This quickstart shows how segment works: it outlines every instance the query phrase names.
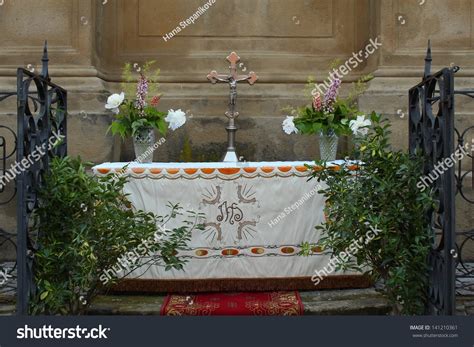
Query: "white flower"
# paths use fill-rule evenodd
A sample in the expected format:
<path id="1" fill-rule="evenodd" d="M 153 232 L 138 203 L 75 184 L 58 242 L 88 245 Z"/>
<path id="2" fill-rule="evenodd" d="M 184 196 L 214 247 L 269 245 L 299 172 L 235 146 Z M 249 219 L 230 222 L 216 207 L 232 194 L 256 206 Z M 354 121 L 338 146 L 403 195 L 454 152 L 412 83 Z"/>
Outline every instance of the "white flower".
<path id="1" fill-rule="evenodd" d="M 120 113 L 119 112 L 119 107 L 123 102 L 125 98 L 125 96 L 124 92 L 121 92 L 121 94 L 113 94 L 108 97 L 107 102 L 105 106 L 105 108 L 110 110 L 116 114 Z"/>
<path id="2" fill-rule="evenodd" d="M 369 119 L 365 119 L 365 115 L 361 115 L 363 116 L 357 116 L 357 120 L 352 120 L 348 123 L 352 131 L 357 137 L 359 135 L 366 136 L 369 130 L 368 127 L 372 124 L 370 120 Z"/>
<path id="3" fill-rule="evenodd" d="M 294 117 L 292 116 L 286 116 L 286 118 L 283 122 L 282 124 L 282 128 L 285 133 L 289 135 L 293 133 L 294 132 L 295 134 L 298 133 L 298 129 L 296 127 L 294 123 Z"/>
<path id="4" fill-rule="evenodd" d="M 179 109 L 175 111 L 172 109 L 170 109 L 167 116 L 166 115 L 165 121 L 169 123 L 169 128 L 173 130 L 173 131 L 185 124 L 186 120 L 185 112 L 184 112 L 180 109 Z"/>

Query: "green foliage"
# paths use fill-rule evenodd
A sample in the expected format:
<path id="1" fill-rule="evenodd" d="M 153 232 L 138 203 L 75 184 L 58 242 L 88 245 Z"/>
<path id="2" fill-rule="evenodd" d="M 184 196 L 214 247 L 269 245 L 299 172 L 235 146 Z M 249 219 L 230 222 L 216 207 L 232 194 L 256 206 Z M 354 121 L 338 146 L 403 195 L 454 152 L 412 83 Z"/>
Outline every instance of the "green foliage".
<path id="1" fill-rule="evenodd" d="M 356 240 L 364 240 L 371 227 L 379 230 L 378 236 L 362 247 L 351 260 L 337 267 L 341 269 L 352 269 L 362 271 L 369 268 L 369 274 L 383 283 L 387 296 L 403 314 L 422 314 L 425 308 L 428 278 L 427 258 L 432 237 L 428 222 L 424 216 L 433 208 L 433 201 L 430 193 L 420 191 L 416 186 L 420 176 L 422 165 L 421 159 L 404 152 L 391 150 L 388 137 L 390 133 L 389 124 L 373 112 L 371 116 L 374 127 L 366 138 L 357 139 L 354 156 L 360 160 L 359 168 L 355 173 L 350 165 L 344 165 L 338 170 L 327 170 L 315 171 L 313 175 L 320 181 L 325 181 L 328 187 L 321 191 L 326 197 L 326 224 L 316 227 L 324 233 L 320 245 L 330 248 L 335 255 L 345 250 Z"/>
<path id="2" fill-rule="evenodd" d="M 183 226 L 169 231 L 165 237 L 161 237 L 163 232 L 156 227 L 165 224 L 167 220 L 174 218 L 181 213 L 179 206 L 171 206 L 170 216 L 160 217 L 138 210 L 134 210 L 123 191 L 126 178 L 117 176 L 97 177 L 89 175 L 85 170 L 89 164 L 77 159 L 67 157 L 63 159 L 56 158 L 51 161 L 51 173 L 45 178 L 44 185 L 39 194 L 41 202 L 35 212 L 35 224 L 38 231 L 38 250 L 35 254 L 35 280 L 38 287 L 37 295 L 32 298 L 31 314 L 78 314 L 83 313 L 95 295 L 104 289 L 104 283 L 101 279 L 102 273 L 117 264 L 117 259 L 142 246 L 145 240 L 151 240 L 146 251 L 154 255 L 150 261 L 154 264 L 171 268 L 182 269 L 184 261 L 176 256 L 176 250 L 186 246 L 193 228 L 202 228 L 197 223 L 199 216 L 195 215 L 193 221 L 185 221 Z M 144 264 L 136 262 L 126 269 L 132 271 Z M 113 278 L 108 284 L 115 283 L 119 278 Z"/>
<path id="3" fill-rule="evenodd" d="M 120 113 L 115 116 L 115 120 L 112 123 L 109 128 L 113 135 L 118 134 L 123 138 L 129 137 L 135 135 L 140 130 L 144 128 L 153 128 L 158 129 L 161 134 L 165 137 L 167 130 L 167 124 L 164 120 L 166 113 L 158 111 L 154 106 L 146 106 L 144 109 L 144 113 L 143 117 L 135 106 L 135 102 L 126 100 L 120 108 Z"/>
<path id="4" fill-rule="evenodd" d="M 159 85 L 158 81 L 160 73 L 160 68 L 152 69 L 156 62 L 157 61 L 153 60 L 145 62 L 143 66 L 136 66 L 140 69 L 140 73 L 144 74 L 147 77 L 149 84 L 148 94 L 152 97 L 155 96 L 162 96 L 159 93 Z M 134 66 L 130 63 L 126 63 L 122 71 L 122 80 L 121 87 L 125 94 L 129 96 L 136 94 L 136 83 L 139 77 L 139 73 L 134 71 Z"/>
<path id="5" fill-rule="evenodd" d="M 352 87 L 347 98 L 348 102 L 353 105 L 357 103 L 357 98 L 361 95 L 366 91 L 368 87 L 367 82 L 368 82 L 373 79 L 373 75 L 372 74 L 368 74 L 360 77 L 356 82 L 352 84 Z"/>
<path id="6" fill-rule="evenodd" d="M 322 132 L 326 134 L 332 130 L 338 135 L 351 135 L 351 130 L 349 126 L 349 121 L 354 118 L 358 113 L 357 108 L 348 104 L 345 100 L 338 99 L 334 105 L 334 111 L 330 113 L 323 111 L 317 111 L 312 106 L 308 106 L 298 109 L 298 115 L 294 120 L 295 125 L 301 134 L 318 134 Z"/>
<path id="7" fill-rule="evenodd" d="M 135 67 L 130 63 L 126 63 L 122 72 L 122 82 L 121 86 L 127 98 L 119 108 L 120 113 L 116 115 L 114 120 L 108 130 L 114 135 L 118 134 L 123 138 L 129 137 L 134 135 L 143 128 L 155 128 L 165 137 L 167 130 L 167 124 L 164 119 L 167 113 L 158 111 L 157 105 L 152 105 L 152 98 L 155 97 L 158 101 L 161 96 L 158 92 L 158 80 L 161 69 L 153 69 L 154 61 L 146 61 L 143 66 L 139 67 L 140 72 L 134 73 L 133 68 Z M 146 98 L 147 105 L 145 106 L 142 114 L 136 106 L 136 101 L 134 98 L 137 92 L 137 84 L 140 74 L 146 76 L 148 83 L 147 100 Z"/>
<path id="8" fill-rule="evenodd" d="M 334 111 L 330 112 L 314 109 L 312 103 L 308 105 L 298 108 L 287 107 L 282 110 L 290 114 L 295 116 L 294 123 L 300 134 L 318 134 L 321 132 L 327 134 L 333 130 L 338 136 L 345 135 L 347 136 L 352 134 L 349 124 L 350 120 L 354 119 L 362 113 L 358 111 L 357 98 L 367 90 L 367 83 L 374 77 L 370 74 L 362 76 L 353 84 L 347 98 L 343 98 L 337 97 L 334 107 Z M 309 76 L 303 94 L 311 100 L 313 99 L 312 92 L 314 90 L 316 82 L 314 77 Z M 341 60 L 333 60 L 330 65 L 331 70 L 338 68 L 341 64 Z"/>

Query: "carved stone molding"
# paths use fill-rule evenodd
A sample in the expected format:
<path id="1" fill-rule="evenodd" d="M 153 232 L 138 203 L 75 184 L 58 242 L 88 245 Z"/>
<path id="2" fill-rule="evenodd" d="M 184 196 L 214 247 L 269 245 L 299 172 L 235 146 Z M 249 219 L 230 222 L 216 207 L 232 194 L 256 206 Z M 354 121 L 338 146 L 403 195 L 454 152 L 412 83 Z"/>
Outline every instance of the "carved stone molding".
<path id="1" fill-rule="evenodd" d="M 103 14 L 97 24 L 102 36 L 98 46 L 101 63 L 101 77 L 108 80 L 118 80 L 120 67 L 127 61 L 138 62 L 150 59 L 157 59 L 162 70 L 162 82 L 202 82 L 210 66 L 217 66 L 224 55 L 233 50 L 238 51 L 249 70 L 263 71 L 261 82 L 302 82 L 319 70 L 326 71 L 330 61 L 338 57 L 344 60 L 363 47 L 369 38 L 370 0 L 297 0 L 290 3 L 285 0 L 235 0 L 217 1 L 191 25 L 185 25 L 178 34 L 166 41 L 163 36 L 171 32 L 206 2 L 201 0 L 116 0 L 106 10 L 101 8 Z M 267 20 L 259 20 L 263 15 Z"/>
<path id="2" fill-rule="evenodd" d="M 31 56 L 36 57 L 41 50 L 46 39 L 50 48 L 50 57 L 56 64 L 81 65 L 91 65 L 91 55 L 93 44 L 94 15 L 91 1 L 74 0 L 41 1 L 31 0 L 17 0 L 13 1 L 5 1 L 0 8 L 0 33 L 0 54 L 2 58 L 1 65 L 7 65 L 32 64 Z"/>

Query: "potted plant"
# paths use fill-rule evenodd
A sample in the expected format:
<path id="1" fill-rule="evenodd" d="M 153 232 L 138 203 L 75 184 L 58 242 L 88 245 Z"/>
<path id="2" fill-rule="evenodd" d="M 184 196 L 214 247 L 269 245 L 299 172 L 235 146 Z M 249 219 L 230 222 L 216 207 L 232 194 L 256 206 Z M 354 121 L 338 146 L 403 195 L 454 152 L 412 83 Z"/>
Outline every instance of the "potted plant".
<path id="1" fill-rule="evenodd" d="M 160 70 L 157 69 L 149 76 L 154 61 L 150 61 L 145 63 L 143 67 L 137 67 L 137 63 L 133 65 L 138 73 L 138 81 L 132 71 L 132 64 L 128 63 L 124 66 L 122 77 L 123 81 L 122 86 L 123 91 L 119 94 L 113 94 L 108 97 L 105 108 L 111 111 L 115 114 L 115 118 L 108 130 L 114 134 L 118 134 L 124 139 L 127 137 L 132 137 L 134 145 L 134 150 L 138 162 L 152 162 L 153 152 L 149 148 L 154 148 L 155 140 L 155 129 L 165 136 L 168 128 L 175 130 L 185 124 L 186 120 L 185 112 L 180 109 L 176 110 L 171 109 L 166 113 L 158 110 L 158 106 L 160 101 L 161 95 L 157 93 L 158 84 L 157 81 Z M 136 97 L 128 99 L 126 95 L 133 95 Z M 136 80 L 136 86 L 130 83 Z"/>
<path id="2" fill-rule="evenodd" d="M 346 135 L 350 135 L 352 132 L 350 124 L 351 120 L 357 120 L 358 124 L 361 120 L 362 114 L 358 110 L 356 102 L 358 96 L 365 90 L 364 83 L 370 79 L 370 75 L 364 76 L 360 78 L 347 98 L 342 98 L 338 97 L 339 91 L 341 84 L 341 80 L 331 75 L 331 82 L 327 90 L 324 94 L 320 93 L 316 88 L 311 91 L 312 103 L 300 108 L 286 108 L 291 112 L 282 123 L 283 131 L 287 134 L 297 133 L 306 134 L 315 134 L 319 135 L 321 161 L 322 160 L 328 161 L 336 159 L 339 136 Z M 310 78 L 308 81 L 308 88 L 314 87 L 314 81 Z"/>
<path id="3" fill-rule="evenodd" d="M 315 228 L 323 232 L 318 246 L 332 251 L 332 259 L 339 259 L 335 264 L 335 270 L 353 270 L 368 273 L 392 303 L 396 313 L 407 314 L 423 314 L 427 300 L 427 288 L 429 271 L 427 262 L 430 246 L 433 241 L 428 216 L 435 203 L 430 191 L 418 189 L 423 162 L 420 156 L 393 149 L 390 144 L 390 123 L 374 112 L 370 115 L 371 127 L 364 126 L 364 133 L 354 139 L 357 144 L 351 157 L 359 161 L 357 165 L 347 161 L 340 165 L 337 170 L 313 170 L 313 177 L 326 183 L 326 188 L 318 192 L 325 196 L 325 222 Z M 304 243 L 302 254 L 307 255 L 315 245 Z M 377 230 L 376 237 L 368 238 L 370 231 Z M 325 162 L 317 161 L 316 166 L 324 166 Z"/>
<path id="4" fill-rule="evenodd" d="M 182 216 L 185 211 L 178 205 L 168 204 L 169 210 L 166 216 L 160 216 L 134 208 L 124 190 L 128 177 L 117 175 L 99 177 L 86 174 L 91 164 L 76 158 L 67 157 L 63 158 L 56 157 L 52 160 L 50 173 L 44 177 L 44 184 L 38 193 L 41 201 L 34 214 L 35 232 L 37 236 L 38 249 L 34 255 L 34 271 L 36 291 L 32 298 L 30 310 L 31 314 L 67 315 L 84 314 L 94 297 L 142 266 L 161 266 L 167 269 L 182 270 L 187 260 L 177 254 L 177 250 L 186 248 L 194 230 L 202 230 L 202 215 L 189 211 L 183 217 L 182 223 L 171 230 L 166 229 L 166 223 Z"/>

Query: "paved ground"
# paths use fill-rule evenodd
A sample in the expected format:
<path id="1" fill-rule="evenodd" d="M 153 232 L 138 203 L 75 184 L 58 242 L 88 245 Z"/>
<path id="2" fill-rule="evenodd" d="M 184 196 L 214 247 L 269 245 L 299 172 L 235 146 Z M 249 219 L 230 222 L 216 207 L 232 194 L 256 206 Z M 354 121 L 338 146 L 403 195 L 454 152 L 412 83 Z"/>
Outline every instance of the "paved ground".
<path id="1" fill-rule="evenodd" d="M 332 290 L 316 292 L 304 292 L 300 293 L 304 304 L 305 311 L 305 315 L 385 315 L 390 313 L 390 306 L 386 300 L 378 293 L 371 289 L 358 289 L 356 290 Z M 150 296 L 138 295 L 109 295 L 107 296 L 98 296 L 90 308 L 89 314 L 94 315 L 158 315 L 165 296 L 154 295 Z M 9 315 L 14 313 L 14 297 L 11 295 L 0 294 L 0 315 Z"/>
<path id="2" fill-rule="evenodd" d="M 456 299 L 456 310 L 457 310 L 456 314 L 459 315 L 465 315 L 474 316 L 474 295 L 470 295 L 472 296 L 458 296 Z"/>
<path id="3" fill-rule="evenodd" d="M 363 289 L 329 290 L 304 292 L 300 292 L 305 310 L 305 315 L 385 315 L 390 314 L 391 308 L 387 300 L 379 293 L 372 289 Z M 98 296 L 90 307 L 89 314 L 108 315 L 158 315 L 165 296 L 155 295 L 110 295 L 106 296 Z M 458 282 L 458 295 L 456 299 L 457 315 L 474 315 L 474 279 L 470 278 L 460 287 Z M 15 314 L 15 289 L 16 281 L 14 277 L 5 285 L 0 286 L 0 316 Z"/>
<path id="4" fill-rule="evenodd" d="M 6 316 L 14 314 L 15 310 L 15 298 L 12 292 L 8 293 L 0 293 L 0 316 Z"/>
<path id="5" fill-rule="evenodd" d="M 314 292 L 300 292 L 305 310 L 305 315 L 384 315 L 389 314 L 390 306 L 386 299 L 372 289 L 358 289 L 356 290 L 333 290 Z M 117 295 L 115 296 L 101 296 L 96 299 L 89 310 L 89 314 L 104 315 L 111 315 L 115 314 L 126 315 L 158 315 L 165 296 L 125 296 Z"/>
<path id="6" fill-rule="evenodd" d="M 359 290 L 333 290 L 314 292 L 304 292 L 300 293 L 305 307 L 305 315 L 385 315 L 390 314 L 391 308 L 387 301 L 378 293 L 371 289 L 361 289 Z M 164 296 L 146 296 L 116 295 L 114 296 L 99 296 L 94 302 L 90 309 L 89 314 L 102 315 L 158 315 Z M 474 315 L 474 295 L 470 296 L 457 296 L 457 315 Z M 0 294 L 0 316 L 10 315 L 14 314 L 15 308 L 15 297 L 11 294 Z"/>
<path id="7" fill-rule="evenodd" d="M 372 289 L 362 289 L 358 290 L 333 290 L 317 292 L 300 292 L 305 309 L 305 315 L 355 315 L 359 314 L 364 315 L 387 315 L 390 311 L 390 306 L 386 300 Z M 89 314 L 110 315 L 114 314 L 129 315 L 158 315 L 165 296 L 125 296 L 117 295 L 115 296 L 101 296 L 96 299 L 90 309 Z"/>
<path id="8" fill-rule="evenodd" d="M 8 276 L 0 276 L 0 316 L 11 315 L 15 310 L 15 303 L 16 281 L 16 274 L 15 263 L 10 262 L 8 263 L 2 263 L 2 268 L 7 270 Z M 13 272 L 9 270 L 14 269 Z"/>
<path id="9" fill-rule="evenodd" d="M 304 315 L 389 315 L 391 312 L 391 307 L 386 299 L 379 293 L 372 289 L 355 289 L 353 290 L 335 290 L 302 292 L 300 293 L 304 306 Z M 116 295 L 114 296 L 101 296 L 96 299 L 90 309 L 89 314 L 104 315 L 158 315 L 165 296 L 144 296 Z M 474 295 L 472 296 L 461 296 L 457 297 L 457 315 L 474 315 Z"/>

